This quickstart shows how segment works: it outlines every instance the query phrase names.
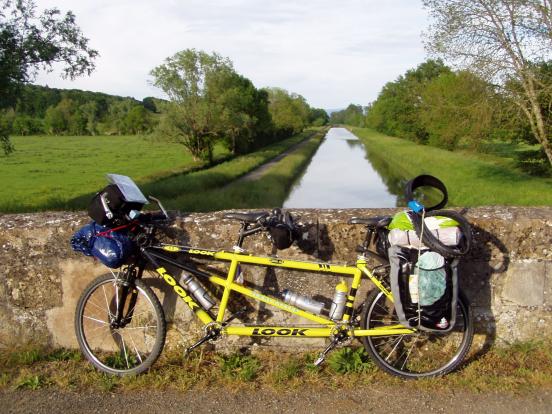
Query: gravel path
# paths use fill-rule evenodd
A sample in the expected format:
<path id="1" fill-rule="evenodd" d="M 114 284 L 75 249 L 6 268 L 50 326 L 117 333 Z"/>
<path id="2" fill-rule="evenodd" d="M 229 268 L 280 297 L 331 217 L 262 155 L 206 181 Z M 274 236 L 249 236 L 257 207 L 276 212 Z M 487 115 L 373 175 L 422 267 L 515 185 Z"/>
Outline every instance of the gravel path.
<path id="1" fill-rule="evenodd" d="M 391 388 L 362 386 L 355 390 L 324 389 L 283 391 L 232 391 L 224 390 L 188 391 L 181 393 L 173 391 L 137 391 L 113 394 L 105 393 L 74 393 L 48 389 L 33 391 L 0 391 L 1 413 L 164 413 L 279 413 L 366 413 L 425 412 L 448 413 L 498 413 L 502 414 L 551 413 L 552 395 L 551 391 L 533 392 L 521 395 L 503 394 L 474 394 L 466 392 L 448 393 L 430 393 L 426 391 L 416 391 L 398 387 Z"/>
<path id="2" fill-rule="evenodd" d="M 310 135 L 309 137 L 287 149 L 271 160 L 262 165 L 233 182 L 228 184 L 232 184 L 236 182 L 257 180 L 269 169 L 282 159 L 292 153 L 298 150 L 309 142 L 313 135 Z"/>

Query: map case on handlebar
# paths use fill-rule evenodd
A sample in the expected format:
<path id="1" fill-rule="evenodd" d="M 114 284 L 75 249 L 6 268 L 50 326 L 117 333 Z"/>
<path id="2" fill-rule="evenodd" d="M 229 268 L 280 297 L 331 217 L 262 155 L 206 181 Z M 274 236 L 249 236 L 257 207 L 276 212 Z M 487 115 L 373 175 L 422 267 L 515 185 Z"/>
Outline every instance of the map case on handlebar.
<path id="1" fill-rule="evenodd" d="M 149 203 L 147 199 L 136 184 L 130 177 L 122 175 L 116 174 L 107 174 L 106 176 L 109 182 L 117 186 L 121 192 L 125 201 L 129 203 L 140 203 L 144 205 Z"/>

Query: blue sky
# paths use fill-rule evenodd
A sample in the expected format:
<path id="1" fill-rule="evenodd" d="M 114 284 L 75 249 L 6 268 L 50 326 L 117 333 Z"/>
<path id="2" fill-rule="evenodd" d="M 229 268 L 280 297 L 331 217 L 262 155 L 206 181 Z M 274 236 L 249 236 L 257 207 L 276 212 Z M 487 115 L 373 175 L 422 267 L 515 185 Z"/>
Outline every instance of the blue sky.
<path id="1" fill-rule="evenodd" d="M 419 0 L 305 0 L 299 1 L 277 0 L 109 0 L 37 0 L 38 9 L 55 7 L 75 12 L 79 26 L 90 40 L 90 45 L 100 52 L 96 71 L 90 76 L 71 81 L 60 79 L 58 71 L 40 74 L 36 83 L 63 88 L 76 88 L 142 98 L 146 96 L 162 96 L 161 92 L 150 85 L 150 70 L 178 51 L 188 48 L 214 51 L 231 59 L 237 71 L 252 80 L 257 87 L 277 86 L 303 95 L 312 106 L 326 108 L 341 108 L 352 102 L 364 105 L 375 99 L 384 84 L 425 60 L 421 34 L 427 25 L 427 16 Z"/>

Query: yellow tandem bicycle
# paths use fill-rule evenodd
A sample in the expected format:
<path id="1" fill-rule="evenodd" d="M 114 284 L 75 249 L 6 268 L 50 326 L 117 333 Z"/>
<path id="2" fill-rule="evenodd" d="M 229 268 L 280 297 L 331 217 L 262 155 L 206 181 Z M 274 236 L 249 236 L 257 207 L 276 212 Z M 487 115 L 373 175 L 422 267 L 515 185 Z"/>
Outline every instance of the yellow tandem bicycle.
<path id="1" fill-rule="evenodd" d="M 321 353 L 315 364 L 322 363 L 327 353 L 338 346 L 347 345 L 355 338 L 359 339 L 375 363 L 386 372 L 404 378 L 432 377 L 447 374 L 461 364 L 471 345 L 474 331 L 470 307 L 463 294 L 459 294 L 454 329 L 449 332 L 429 332 L 402 326 L 395 314 L 386 260 L 374 247 L 379 230 L 389 222 L 389 217 L 352 218 L 350 223 L 366 226 L 366 237 L 359 249 L 355 266 L 337 265 L 329 263 L 292 260 L 274 256 L 258 256 L 243 250 L 242 245 L 245 238 L 255 234 L 268 231 L 278 222 L 281 212 L 265 212 L 227 213 L 224 218 L 239 221 L 241 225 L 236 246 L 230 251 L 219 251 L 198 247 L 163 243 L 158 240 L 158 230 L 167 225 L 168 215 L 156 199 L 163 214 L 144 214 L 130 223 L 132 237 L 138 247 L 131 260 L 118 270 L 98 277 L 85 288 L 77 304 L 75 323 L 77 340 L 84 355 L 98 370 L 115 375 L 139 374 L 149 369 L 163 351 L 166 333 L 166 320 L 160 301 L 145 281 L 145 271 L 152 271 L 160 277 L 197 317 L 203 326 L 202 337 L 188 351 L 206 342 L 213 341 L 227 335 L 297 338 L 323 337 L 329 339 L 328 345 Z M 330 314 L 307 298 L 288 292 L 284 297 L 269 296 L 249 287 L 240 277 L 240 264 L 335 275 L 340 282 L 336 289 L 344 300 L 331 305 Z M 309 324 L 287 325 L 240 324 L 236 315 L 228 315 L 228 303 L 232 295 L 241 295 L 305 319 Z M 194 258 L 227 263 L 226 278 L 201 269 Z M 359 300 L 357 293 L 366 278 L 374 285 L 365 299 Z M 370 269 L 367 264 L 369 256 L 378 256 L 382 264 Z M 220 297 L 214 298 L 209 286 L 218 288 Z M 167 270 L 177 268 L 179 274 Z"/>

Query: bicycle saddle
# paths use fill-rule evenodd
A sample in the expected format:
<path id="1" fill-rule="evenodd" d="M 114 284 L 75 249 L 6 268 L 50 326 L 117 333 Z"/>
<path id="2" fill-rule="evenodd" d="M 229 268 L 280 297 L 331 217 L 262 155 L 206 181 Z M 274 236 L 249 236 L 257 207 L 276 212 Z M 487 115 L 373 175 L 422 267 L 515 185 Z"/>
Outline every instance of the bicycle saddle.
<path id="1" fill-rule="evenodd" d="M 385 216 L 376 216 L 374 217 L 354 217 L 349 220 L 349 224 L 361 224 L 371 228 L 379 228 L 386 227 L 391 221 L 393 217 Z"/>
<path id="2" fill-rule="evenodd" d="M 270 213 L 265 211 L 259 212 L 252 212 L 244 213 L 240 212 L 226 213 L 223 217 L 227 219 L 237 220 L 248 223 L 256 223 L 261 219 L 266 217 L 270 215 Z"/>

